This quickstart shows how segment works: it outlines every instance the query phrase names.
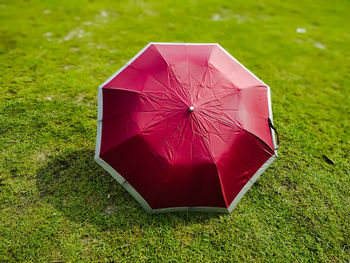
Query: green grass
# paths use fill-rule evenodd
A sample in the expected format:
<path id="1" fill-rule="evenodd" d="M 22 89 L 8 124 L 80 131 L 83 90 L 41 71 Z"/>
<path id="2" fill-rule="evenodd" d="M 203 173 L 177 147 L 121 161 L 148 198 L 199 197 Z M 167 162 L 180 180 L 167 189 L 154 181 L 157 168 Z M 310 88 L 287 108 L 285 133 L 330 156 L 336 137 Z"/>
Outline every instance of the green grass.
<path id="1" fill-rule="evenodd" d="M 25 262 L 51 261 L 180 262 L 213 262 L 254 261 L 301 262 L 306 261 L 345 262 L 350 260 L 350 105 L 350 2 L 338 0 L 328 1 L 254 1 L 154 1 L 9 1 L 0 0 L 0 251 L 0 261 Z M 167 42 L 218 42 L 271 87 L 274 119 L 281 138 L 279 157 L 250 190 L 230 215 L 180 213 L 149 216 L 135 200 L 93 160 L 96 131 L 97 101 L 97 87 L 131 58 L 150 41 Z M 305 28 L 307 33 L 297 33 L 296 28 Z M 334 164 L 327 163 L 323 155 L 332 160 Z"/>

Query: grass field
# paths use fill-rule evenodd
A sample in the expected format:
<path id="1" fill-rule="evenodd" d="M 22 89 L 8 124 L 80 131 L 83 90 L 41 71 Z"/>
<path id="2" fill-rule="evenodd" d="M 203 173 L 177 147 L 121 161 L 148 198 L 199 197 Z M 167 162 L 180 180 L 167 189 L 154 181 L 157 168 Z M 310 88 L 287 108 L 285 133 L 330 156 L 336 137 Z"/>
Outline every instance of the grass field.
<path id="1" fill-rule="evenodd" d="M 253 1 L 140 1 L 20 1 L 0 0 L 0 262 L 53 262 L 91 261 L 138 262 L 226 262 L 240 261 L 291 262 L 350 262 L 350 257 L 350 40 L 350 2 L 338 0 L 328 1 Z M 116 181 L 94 162 L 97 107 L 97 87 L 151 41 L 162 42 L 218 42 L 233 55 L 271 87 L 274 120 L 281 137 L 279 157 L 250 190 L 230 215 L 180 213 L 149 216 L 139 205 Z"/>

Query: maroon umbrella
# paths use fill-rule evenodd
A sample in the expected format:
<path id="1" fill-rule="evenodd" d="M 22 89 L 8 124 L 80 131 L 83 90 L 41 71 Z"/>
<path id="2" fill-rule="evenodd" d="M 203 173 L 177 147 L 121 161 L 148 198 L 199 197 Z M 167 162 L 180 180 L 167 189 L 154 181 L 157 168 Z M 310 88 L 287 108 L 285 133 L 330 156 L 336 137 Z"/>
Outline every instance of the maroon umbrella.
<path id="1" fill-rule="evenodd" d="M 277 154 L 272 123 L 270 88 L 260 80 L 217 44 L 190 44 L 150 43 L 138 54 L 98 89 L 98 128 L 95 160 L 104 168 L 136 198 L 146 211 L 152 213 L 174 211 L 206 211 L 231 212 L 239 200 L 273 160 Z"/>

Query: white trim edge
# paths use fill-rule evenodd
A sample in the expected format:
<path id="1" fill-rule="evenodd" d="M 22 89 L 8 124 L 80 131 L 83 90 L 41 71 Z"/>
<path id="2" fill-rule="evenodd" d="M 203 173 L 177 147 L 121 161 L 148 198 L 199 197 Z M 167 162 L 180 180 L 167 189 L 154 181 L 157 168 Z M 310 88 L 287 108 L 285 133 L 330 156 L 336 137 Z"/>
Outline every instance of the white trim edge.
<path id="1" fill-rule="evenodd" d="M 267 168 L 274 160 L 276 158 L 275 154 L 268 159 L 250 179 L 241 190 L 231 203 L 229 207 L 228 208 L 229 213 L 231 213 L 241 199 L 256 181 L 262 174 Z"/>

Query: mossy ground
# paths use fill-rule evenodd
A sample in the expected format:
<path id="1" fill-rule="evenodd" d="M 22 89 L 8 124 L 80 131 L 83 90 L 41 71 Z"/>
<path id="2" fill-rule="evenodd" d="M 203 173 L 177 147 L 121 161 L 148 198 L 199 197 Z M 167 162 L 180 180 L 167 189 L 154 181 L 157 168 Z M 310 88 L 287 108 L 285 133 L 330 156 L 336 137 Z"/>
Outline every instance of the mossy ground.
<path id="1" fill-rule="evenodd" d="M 168 1 L 82 1 L 18 1 L 0 0 L 0 261 L 27 262 L 49 261 L 182 262 L 276 261 L 281 262 L 321 261 L 326 262 L 349 261 L 350 219 L 350 144 L 350 60 L 349 1 L 275 1 L 271 0 L 257 1 Z M 274 119 L 281 138 L 279 157 L 250 190 L 231 215 L 180 213 L 149 216 L 135 200 L 93 160 L 96 131 L 97 101 L 97 87 L 132 57 L 150 41 L 161 42 L 218 42 L 271 87 Z"/>

